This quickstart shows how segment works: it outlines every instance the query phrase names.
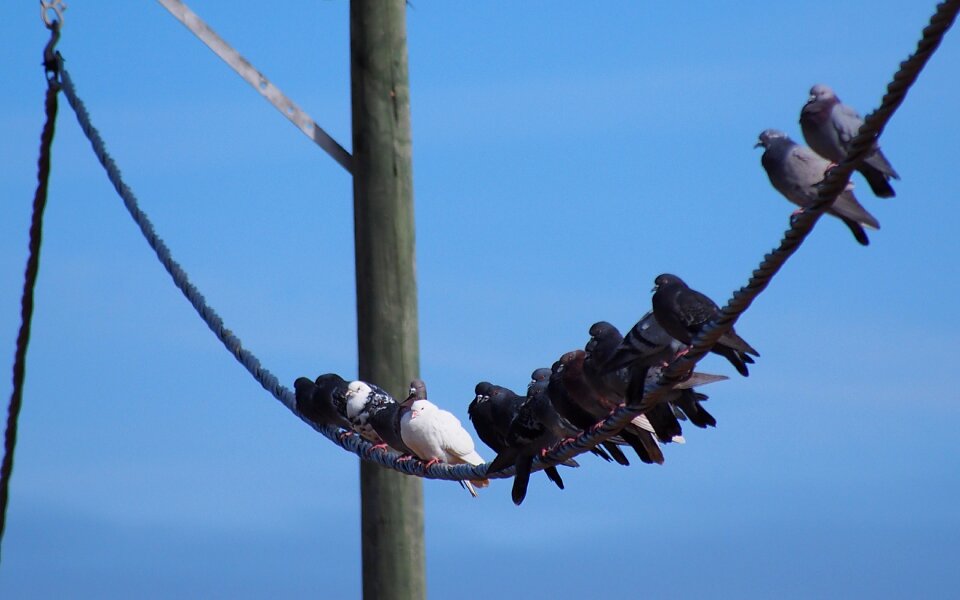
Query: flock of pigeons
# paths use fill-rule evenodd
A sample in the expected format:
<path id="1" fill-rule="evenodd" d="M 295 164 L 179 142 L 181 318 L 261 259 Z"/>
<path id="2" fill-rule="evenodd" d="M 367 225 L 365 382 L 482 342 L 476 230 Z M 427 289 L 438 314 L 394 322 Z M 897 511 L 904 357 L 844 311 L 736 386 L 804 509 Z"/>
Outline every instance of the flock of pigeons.
<path id="1" fill-rule="evenodd" d="M 694 336 L 720 312 L 718 306 L 706 296 L 688 287 L 680 278 L 665 273 L 655 279 L 652 308 L 624 337 L 612 324 L 601 321 L 590 327 L 590 338 L 584 349 L 567 352 L 549 368 L 535 369 L 525 395 L 486 381 L 478 383 L 468 413 L 478 435 L 497 455 L 487 469 L 491 474 L 511 466 L 517 467 L 511 496 L 517 505 L 525 498 L 533 460 L 560 442 L 592 428 L 624 404 L 645 411 L 614 436 L 590 450 L 596 456 L 628 466 L 630 462 L 620 447 L 629 445 L 643 463 L 664 463 L 661 443 L 684 442 L 680 420 L 687 420 L 699 427 L 716 426 L 716 420 L 700 404 L 708 398 L 693 388 L 727 377 L 694 372 L 653 406 L 643 406 L 644 385 L 657 379 L 668 361 L 686 352 Z M 297 409 L 304 417 L 318 424 L 339 426 L 343 435 L 359 434 L 380 449 L 393 448 L 407 461 L 415 456 L 431 465 L 437 462 L 478 465 L 485 462 L 475 449 L 474 441 L 456 417 L 427 399 L 426 385 L 418 379 L 411 382 L 408 398 L 399 403 L 378 386 L 362 381 L 347 382 L 337 374 L 323 374 L 313 381 L 302 376 L 295 381 Z M 731 329 L 721 338 L 711 351 L 724 357 L 745 377 L 758 352 Z M 561 490 L 565 486 L 556 466 L 543 471 Z M 488 479 L 461 483 L 476 497 L 476 488 L 488 486 Z M 564 466 L 579 466 L 572 458 Z"/>
<path id="2" fill-rule="evenodd" d="M 810 206 L 818 200 L 818 185 L 823 179 L 827 169 L 843 160 L 851 148 L 852 143 L 864 121 L 855 110 L 842 103 L 831 88 L 821 83 L 811 87 L 810 97 L 802 109 L 800 117 L 801 130 L 809 147 L 799 145 L 781 131 L 773 129 L 763 131 L 756 146 L 765 148 L 761 161 L 773 186 L 791 202 L 803 208 Z M 851 182 L 826 212 L 842 220 L 860 244 L 868 246 L 869 240 L 863 227 L 879 229 L 879 222 L 856 199 Z M 888 180 L 900 177 L 875 143 L 868 155 L 857 169 L 865 178 L 876 196 L 886 198 L 896 196 Z"/>
<path id="3" fill-rule="evenodd" d="M 630 465 L 622 448 L 629 445 L 643 463 L 664 463 L 661 444 L 684 442 L 681 420 L 702 428 L 716 426 L 716 419 L 701 405 L 708 397 L 693 389 L 728 377 L 694 372 L 653 405 L 644 405 L 644 385 L 658 379 L 663 368 L 673 359 L 686 353 L 694 337 L 720 313 L 716 303 L 671 274 L 656 277 L 651 310 L 624 337 L 610 322 L 596 322 L 589 330 L 590 338 L 584 348 L 565 353 L 550 367 L 533 370 L 525 395 L 486 381 L 478 383 L 468 413 L 479 438 L 497 454 L 486 472 L 493 473 L 515 466 L 512 500 L 519 505 L 525 497 L 534 460 L 559 443 L 601 424 L 612 412 L 625 405 L 643 412 L 614 436 L 589 450 L 604 460 Z M 295 381 L 297 409 L 306 418 L 320 425 L 333 425 L 342 429 L 341 435 L 359 435 L 381 449 L 391 448 L 402 454 L 400 461 L 417 457 L 431 465 L 436 462 L 477 465 L 485 462 L 476 450 L 473 439 L 454 415 L 428 400 L 424 381 L 412 380 L 407 398 L 400 403 L 375 384 L 359 380 L 350 382 L 331 372 L 311 380 L 302 376 Z M 863 122 L 854 110 L 842 104 L 830 88 L 816 84 L 799 118 L 805 139 L 813 149 L 796 144 L 782 131 L 767 129 L 760 134 L 758 146 L 766 148 L 761 161 L 774 187 L 802 210 L 818 200 L 818 186 L 830 165 L 843 159 Z M 869 243 L 862 226 L 878 229 L 880 223 L 857 202 L 850 185 L 827 211 L 844 222 L 863 246 Z M 895 196 L 888 179 L 899 178 L 876 144 L 859 168 L 878 197 Z M 759 353 L 731 329 L 721 337 L 711 351 L 727 359 L 743 377 Z M 543 473 L 561 489 L 565 487 L 557 466 L 546 467 Z M 460 482 L 475 498 L 488 479 Z M 572 458 L 561 464 L 574 468 L 578 463 Z"/>

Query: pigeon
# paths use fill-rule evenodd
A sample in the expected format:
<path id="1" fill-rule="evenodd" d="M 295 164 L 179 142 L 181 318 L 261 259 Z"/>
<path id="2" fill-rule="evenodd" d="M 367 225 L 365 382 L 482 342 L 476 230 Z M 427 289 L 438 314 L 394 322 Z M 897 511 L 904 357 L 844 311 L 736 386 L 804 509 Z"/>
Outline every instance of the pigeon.
<path id="1" fill-rule="evenodd" d="M 303 377 L 298 378 L 294 383 L 297 411 L 311 422 L 321 425 L 333 425 L 349 431 L 352 429 L 350 422 L 345 418 L 345 407 L 343 403 L 343 399 L 348 383 L 336 374 L 331 373 L 318 376 L 315 382 Z"/>
<path id="2" fill-rule="evenodd" d="M 411 394 L 404 403 L 404 409 L 400 418 L 400 433 L 405 444 L 412 449 L 413 453 L 429 465 L 437 463 L 481 465 L 486 461 L 476 452 L 473 439 L 453 414 L 436 406 L 426 398 L 426 388 L 422 381 L 414 380 L 411 384 Z M 474 486 L 484 488 L 490 484 L 486 478 L 462 482 L 472 496 L 478 497 Z"/>
<path id="3" fill-rule="evenodd" d="M 623 338 L 615 326 L 605 321 L 601 321 L 592 325 L 589 331 L 591 338 L 586 345 L 583 371 L 588 382 L 601 399 L 602 403 L 612 409 L 618 407 L 623 403 L 639 406 L 639 398 L 635 403 L 630 396 L 637 391 L 642 398 L 643 385 L 629 385 L 634 379 L 644 382 L 649 367 L 639 361 L 614 372 L 605 372 L 605 367 L 623 342 Z M 665 404 L 659 404 L 648 409 L 645 413 L 635 417 L 632 423 L 649 432 L 655 433 L 660 441 L 665 443 L 672 442 L 683 443 L 682 430 L 671 407 Z M 673 343 L 680 344 L 664 333 L 665 337 Z"/>
<path id="4" fill-rule="evenodd" d="M 498 454 L 509 446 L 508 435 L 510 425 L 527 399 L 504 387 L 484 381 L 477 384 L 475 388 L 475 397 L 468 407 L 468 414 L 481 440 Z M 550 429 L 558 439 L 579 434 L 580 431 L 565 423 L 561 423 L 561 419 L 549 404 L 549 399 L 530 404 L 528 410 L 533 410 L 533 417 Z M 556 480 L 549 471 L 547 475 L 563 490 L 563 485 L 558 473 Z M 563 463 L 569 466 L 580 466 L 573 460 Z M 604 459 L 611 460 L 601 451 L 597 451 Z"/>
<path id="5" fill-rule="evenodd" d="M 645 384 L 658 379 L 662 368 L 658 362 L 666 357 L 672 357 L 675 351 L 686 347 L 666 333 L 653 316 L 653 312 L 647 312 L 622 340 L 608 357 L 604 358 L 605 349 L 610 347 L 619 334 L 614 326 L 606 322 L 599 322 L 590 327 L 591 341 L 587 343 L 588 358 L 585 362 L 584 369 L 590 379 L 589 368 L 594 361 L 604 365 L 602 371 L 607 371 L 613 366 L 618 368 L 618 372 L 602 374 L 603 380 L 616 386 L 619 393 L 623 394 L 632 387 L 629 382 L 635 378 Z M 644 413 L 649 417 L 659 439 L 664 442 L 670 426 L 679 428 L 679 422 L 674 423 L 670 415 L 662 414 L 662 408 L 668 407 L 674 418 L 689 421 L 699 428 L 716 427 L 716 420 L 700 403 L 709 399 L 706 395 L 695 391 L 691 388 L 728 379 L 726 376 L 695 372 L 687 379 L 676 385 L 663 396 L 655 411 Z M 669 441 L 683 442 L 682 435 L 678 434 Z"/>
<path id="6" fill-rule="evenodd" d="M 490 398 L 490 389 L 494 385 L 487 381 L 481 381 L 474 389 L 475 396 L 467 409 L 467 415 L 473 423 L 473 427 L 481 441 L 488 446 L 495 452 L 500 452 L 507 444 L 507 431 L 510 427 L 509 419 L 505 422 L 494 417 L 494 408 Z M 497 410 L 498 415 L 504 411 Z"/>
<path id="7" fill-rule="evenodd" d="M 808 147 L 799 145 L 781 131 L 772 129 L 762 131 L 755 147 L 765 148 L 761 161 L 773 187 L 790 201 L 804 209 L 818 201 L 818 184 L 823 180 L 830 163 Z M 853 192 L 853 184 L 849 182 L 847 187 L 825 211 L 844 222 L 860 244 L 865 246 L 870 243 L 863 226 L 879 230 L 880 225 L 876 218 L 860 205 Z"/>
<path id="8" fill-rule="evenodd" d="M 707 296 L 690 288 L 676 275 L 662 274 L 656 278 L 652 302 L 654 316 L 660 326 L 669 334 L 680 342 L 689 345 L 695 335 L 699 334 L 703 327 L 714 319 L 720 312 L 719 307 Z M 710 351 L 726 358 L 742 376 L 749 376 L 746 364 L 755 362 L 750 355 L 759 356 L 758 352 L 737 334 L 732 327 L 721 337 Z"/>
<path id="9" fill-rule="evenodd" d="M 577 434 L 594 426 L 603 416 L 595 416 L 573 401 L 566 389 L 562 380 L 562 374 L 561 361 L 556 361 L 552 367 L 547 389 L 545 395 L 550 401 L 556 413 L 560 415 L 564 421 L 569 423 L 577 430 Z M 630 463 L 628 459 L 611 438 L 599 444 L 612 460 L 627 467 Z"/>
<path id="10" fill-rule="evenodd" d="M 579 435 L 582 431 L 571 423 L 557 412 L 549 395 L 549 380 L 552 370 L 548 368 L 538 368 L 531 375 L 531 382 L 528 384 L 526 406 L 537 420 L 545 425 L 560 440 L 570 439 Z M 612 460 L 610 455 L 600 446 L 595 446 L 588 451 L 608 462 Z M 617 453 L 622 454 L 618 448 Z M 625 455 L 622 460 L 626 461 Z M 629 464 L 628 461 L 622 464 Z"/>
<path id="11" fill-rule="evenodd" d="M 497 429 L 503 431 L 503 446 L 493 449 L 499 453 L 489 466 L 490 473 L 500 471 L 512 464 L 516 467 L 512 493 L 512 498 L 515 504 L 520 505 L 525 498 L 534 457 L 561 439 L 539 419 L 539 415 L 543 413 L 536 405 L 537 399 L 528 397 L 522 397 L 507 388 L 500 386 L 491 386 L 488 397 L 479 399 L 479 404 L 510 406 L 514 412 L 508 423 L 495 423 Z M 555 466 L 544 468 L 545 473 L 560 489 L 564 489 L 564 484 Z M 577 462 L 571 459 L 563 463 L 569 466 L 578 466 Z"/>
<path id="12" fill-rule="evenodd" d="M 609 353 L 601 367 L 602 372 L 606 373 L 631 366 L 650 367 L 667 362 L 686 346 L 666 332 L 658 323 L 652 311 L 648 311 L 641 318 Z M 592 337 L 598 339 L 605 337 L 612 339 L 610 328 L 616 329 L 608 323 L 601 322 L 594 325 L 590 331 Z"/>
<path id="13" fill-rule="evenodd" d="M 842 103 L 831 88 L 821 83 L 811 87 L 809 99 L 803 107 L 799 120 L 805 141 L 820 156 L 834 163 L 840 163 L 850 151 L 853 138 L 857 135 L 864 121 L 854 109 Z M 895 192 L 889 182 L 890 178 L 899 180 L 899 176 L 876 143 L 857 169 L 866 179 L 875 195 L 882 198 L 895 197 Z"/>
<path id="14" fill-rule="evenodd" d="M 367 440 L 372 442 L 379 448 L 390 447 L 404 455 L 411 455 L 415 454 L 404 442 L 400 433 L 400 404 L 383 389 L 373 384 L 358 380 L 350 383 L 345 394 L 346 416 L 354 430 Z"/>
<path id="15" fill-rule="evenodd" d="M 586 429 L 592 427 L 607 417 L 616 406 L 605 405 L 600 397 L 592 390 L 583 373 L 585 353 L 582 349 L 564 353 L 552 375 L 549 390 L 551 396 L 565 394 L 567 399 L 563 404 L 577 407 L 578 411 L 571 411 L 572 415 L 580 421 L 574 424 Z M 662 452 L 653 436 L 650 432 L 630 423 L 617 434 L 633 448 L 642 462 L 662 464 L 664 459 Z M 558 412 L 565 414 L 559 407 Z M 587 416 L 575 416 L 579 413 Z M 567 418 L 573 422 L 573 418 Z"/>

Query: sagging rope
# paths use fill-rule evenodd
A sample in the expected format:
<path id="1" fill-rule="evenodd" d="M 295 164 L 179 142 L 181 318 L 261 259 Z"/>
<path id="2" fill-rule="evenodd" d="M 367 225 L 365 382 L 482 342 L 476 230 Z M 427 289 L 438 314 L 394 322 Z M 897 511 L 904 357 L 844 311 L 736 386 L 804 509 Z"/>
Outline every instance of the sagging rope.
<path id="1" fill-rule="evenodd" d="M 38 182 L 34 198 L 29 236 L 29 253 L 26 266 L 21 305 L 21 323 L 17 337 L 13 373 L 13 387 L 9 404 L 5 432 L 3 461 L 0 467 L 0 542 L 5 530 L 6 516 L 17 435 L 18 420 L 22 404 L 23 388 L 25 381 L 26 353 L 29 342 L 34 302 L 34 291 L 38 275 L 44 210 L 46 206 L 50 166 L 51 147 L 54 136 L 60 86 L 58 75 L 57 57 L 54 48 L 59 38 L 60 21 L 54 20 L 50 23 L 51 37 L 44 51 L 44 65 L 47 81 L 44 105 L 46 118 L 42 129 L 38 165 Z"/>
<path id="2" fill-rule="evenodd" d="M 645 386 L 642 407 L 620 407 L 604 421 L 570 441 L 559 444 L 534 464 L 535 470 L 558 464 L 586 451 L 619 432 L 625 425 L 659 400 L 673 384 L 681 380 L 746 310 L 803 242 L 823 213 L 843 190 L 856 166 L 860 163 L 900 104 L 960 11 L 960 0 L 948 0 L 939 4 L 914 52 L 898 69 L 879 108 L 866 118 L 847 158 L 828 172 L 821 186 L 818 204 L 808 208 L 792 222 L 778 247 L 766 255 L 745 286 L 736 291 L 721 311 L 721 315 L 694 339 L 687 354 L 675 360 L 663 373 L 658 381 Z M 166 246 L 155 233 L 149 220 L 139 208 L 135 196 L 122 180 L 119 171 L 107 152 L 82 103 L 77 97 L 71 79 L 60 62 L 59 66 L 65 94 L 97 156 L 141 231 L 174 281 L 217 337 L 263 387 L 299 417 L 341 447 L 365 459 L 407 474 L 433 479 L 456 480 L 510 477 L 514 472 L 513 466 L 487 475 L 487 464 L 477 466 L 436 464 L 426 467 L 424 462 L 417 460 L 398 461 L 400 454 L 391 450 L 381 450 L 354 434 L 343 433 L 333 426 L 316 426 L 297 412 L 293 393 L 277 381 L 223 324 L 219 316 L 209 307 L 178 264 L 172 259 Z"/>

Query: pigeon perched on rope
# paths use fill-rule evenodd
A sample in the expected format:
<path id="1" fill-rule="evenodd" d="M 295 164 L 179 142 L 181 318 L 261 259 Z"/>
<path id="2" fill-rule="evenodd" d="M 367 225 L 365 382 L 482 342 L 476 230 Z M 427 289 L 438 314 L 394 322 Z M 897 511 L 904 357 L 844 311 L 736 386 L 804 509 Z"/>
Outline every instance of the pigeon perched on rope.
<path id="1" fill-rule="evenodd" d="M 689 345 L 695 336 L 699 334 L 703 327 L 719 315 L 720 309 L 709 297 L 688 287 L 686 283 L 677 276 L 669 274 L 661 274 L 656 278 L 652 302 L 654 316 L 661 327 L 670 335 L 684 344 Z M 717 342 L 710 351 L 724 357 L 745 377 L 749 374 L 746 363 L 755 363 L 751 355 L 759 357 L 759 353 L 736 333 L 732 326 Z"/>
<path id="2" fill-rule="evenodd" d="M 549 394 L 549 382 L 552 370 L 548 368 L 538 368 L 532 372 L 530 381 L 527 388 L 528 407 L 534 414 L 536 419 L 542 423 L 554 433 L 558 439 L 564 440 L 574 438 L 582 433 L 582 430 L 574 425 L 558 413 Z M 609 462 L 613 459 L 602 444 L 589 449 L 591 453 Z M 621 464 L 629 465 L 629 462 L 616 447 L 616 437 L 608 441 L 622 458 Z"/>
<path id="3" fill-rule="evenodd" d="M 491 386 L 487 397 L 480 396 L 474 400 L 481 407 L 485 404 L 509 407 L 512 412 L 508 423 L 503 421 L 492 423 L 498 431 L 503 433 L 501 447 L 497 450 L 497 455 L 489 467 L 489 472 L 497 472 L 511 465 L 515 466 L 515 475 L 511 493 L 514 504 L 520 505 L 525 498 L 533 462 L 536 456 L 561 440 L 539 417 L 541 411 L 535 405 L 537 398 L 523 397 L 502 386 Z M 543 469 L 545 473 L 560 489 L 564 488 L 563 480 L 555 466 Z M 563 463 L 567 466 L 580 466 L 571 458 Z"/>
<path id="4" fill-rule="evenodd" d="M 575 350 L 564 354 L 553 369 L 548 390 L 558 412 L 575 425 L 585 430 L 592 427 L 609 416 L 611 410 L 593 390 L 584 376 L 583 369 L 585 354 L 584 350 Z M 631 446 L 643 462 L 662 464 L 664 457 L 654 434 L 647 430 L 631 423 L 618 433 L 618 436 Z"/>
<path id="5" fill-rule="evenodd" d="M 354 430 L 367 440 L 372 442 L 379 448 L 389 447 L 405 455 L 415 454 L 403 441 L 400 430 L 400 405 L 388 392 L 373 384 L 358 380 L 350 383 L 345 394 L 346 416 Z"/>
<path id="6" fill-rule="evenodd" d="M 819 201 L 819 184 L 823 179 L 831 163 L 806 146 L 799 145 L 781 131 L 773 129 L 766 129 L 759 136 L 759 140 L 755 147 L 765 148 L 761 161 L 773 187 L 791 202 L 801 207 L 801 211 Z M 860 204 L 854 194 L 852 182 L 846 188 L 825 211 L 844 222 L 861 245 L 869 245 L 869 239 L 863 227 L 879 229 L 880 225 L 877 219 Z"/>
<path id="7" fill-rule="evenodd" d="M 864 122 L 855 109 L 842 103 L 830 87 L 823 84 L 816 84 L 811 88 L 809 99 L 802 108 L 799 121 L 805 141 L 820 156 L 834 163 L 840 163 L 850 151 L 853 138 L 857 135 Z M 882 198 L 895 197 L 895 192 L 888 180 L 900 178 L 881 150 L 876 142 L 871 151 L 857 169 L 866 179 L 875 195 Z"/>
<path id="8" fill-rule="evenodd" d="M 348 383 L 341 377 L 333 372 L 318 376 L 314 382 L 304 377 L 296 378 L 294 385 L 297 411 L 311 421 L 320 425 L 334 425 L 348 431 L 352 430 L 351 424 L 346 417 L 344 399 Z"/>
<path id="9" fill-rule="evenodd" d="M 452 413 L 442 409 L 427 399 L 426 386 L 422 380 L 413 380 L 410 385 L 410 394 L 404 402 L 400 420 L 400 434 L 404 444 L 410 448 L 417 457 L 427 462 L 427 466 L 437 463 L 481 465 L 486 461 L 476 452 L 473 439 L 460 422 Z M 478 496 L 475 487 L 486 487 L 490 484 L 487 478 L 462 482 L 473 498 Z"/>
<path id="10" fill-rule="evenodd" d="M 610 372 L 606 366 L 623 342 L 623 338 L 615 326 L 605 321 L 601 321 L 592 325 L 589 331 L 591 337 L 584 348 L 585 356 L 583 369 L 586 379 L 603 404 L 613 410 L 624 404 L 639 406 L 649 366 L 645 361 L 637 359 L 621 368 Z M 672 442 L 683 443 L 682 429 L 671 407 L 665 403 L 658 403 L 630 421 L 635 425 L 656 435 L 659 441 L 666 443 Z M 666 336 L 673 344 L 681 345 L 670 337 Z"/>

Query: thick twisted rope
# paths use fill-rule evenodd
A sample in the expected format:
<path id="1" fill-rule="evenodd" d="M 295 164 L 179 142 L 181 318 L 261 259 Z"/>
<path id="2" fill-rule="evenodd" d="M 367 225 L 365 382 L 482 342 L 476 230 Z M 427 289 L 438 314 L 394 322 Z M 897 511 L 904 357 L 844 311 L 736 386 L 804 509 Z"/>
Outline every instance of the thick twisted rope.
<path id="1" fill-rule="evenodd" d="M 960 0 L 949 0 L 940 4 L 923 33 L 916 50 L 900 67 L 889 86 L 880 107 L 867 117 L 846 159 L 828 172 L 819 190 L 819 200 L 793 221 L 778 247 L 766 255 L 745 286 L 734 292 L 719 316 L 693 340 L 689 352 L 666 368 L 658 381 L 645 386 L 642 407 L 620 407 L 604 421 L 570 441 L 559 444 L 534 464 L 534 469 L 555 465 L 586 451 L 617 433 L 634 418 L 652 406 L 702 358 L 747 309 L 806 238 L 822 214 L 845 188 L 854 169 L 861 163 L 952 24 L 960 7 Z M 487 464 L 477 466 L 436 464 L 426 467 L 424 462 L 414 459 L 401 460 L 401 455 L 391 450 L 382 450 L 353 433 L 343 432 L 332 426 L 319 426 L 309 421 L 297 412 L 293 393 L 277 381 L 223 324 L 219 316 L 209 307 L 178 264 L 172 259 L 166 246 L 158 237 L 132 192 L 122 180 L 118 169 L 109 156 L 82 103 L 77 97 L 68 74 L 62 71 L 64 92 L 95 152 L 134 220 L 174 281 L 217 337 L 263 387 L 303 420 L 341 447 L 365 459 L 407 474 L 433 479 L 460 480 L 485 477 L 502 478 L 513 476 L 513 467 L 487 475 Z"/>
<path id="2" fill-rule="evenodd" d="M 52 141 L 54 136 L 60 86 L 56 73 L 56 65 L 52 62 L 53 48 L 59 37 L 59 21 L 53 21 L 51 27 L 51 38 L 45 49 L 44 65 L 47 72 L 48 85 L 45 96 L 45 109 L 46 119 L 42 130 L 38 163 L 38 182 L 34 198 L 29 236 L 29 252 L 25 273 L 21 304 L 21 325 L 18 332 L 13 369 L 13 388 L 9 404 L 4 442 L 4 454 L 0 470 L 0 541 L 4 532 L 17 435 L 18 419 L 22 404 L 23 388 L 25 380 L 26 356 L 30 335 L 34 302 L 34 290 L 38 276 L 44 211 L 46 206 Z"/>

